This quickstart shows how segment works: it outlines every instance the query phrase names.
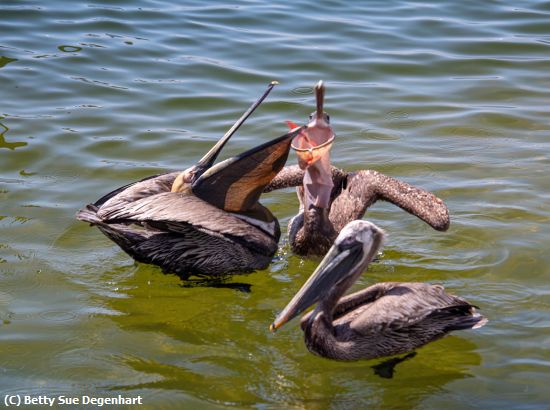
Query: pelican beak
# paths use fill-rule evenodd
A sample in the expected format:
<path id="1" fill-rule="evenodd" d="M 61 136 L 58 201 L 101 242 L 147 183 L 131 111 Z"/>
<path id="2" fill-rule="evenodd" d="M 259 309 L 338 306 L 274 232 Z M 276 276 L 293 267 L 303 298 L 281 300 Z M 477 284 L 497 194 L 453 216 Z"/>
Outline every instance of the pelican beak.
<path id="1" fill-rule="evenodd" d="M 315 86 L 316 102 L 316 118 L 318 119 L 322 119 L 324 114 L 323 107 L 324 103 L 325 89 L 323 81 L 319 81 L 317 85 Z"/>
<path id="2" fill-rule="evenodd" d="M 177 176 L 171 188 L 171 192 L 186 192 L 190 189 L 196 196 L 220 209 L 245 215 L 264 222 L 271 222 L 275 219 L 269 210 L 259 204 L 259 199 L 264 189 L 284 166 L 288 156 L 292 139 L 302 132 L 305 127 L 299 127 L 282 136 L 220 163 L 213 165 L 221 150 L 230 138 L 267 96 L 272 89 L 278 82 L 272 81 L 264 93 L 241 117 L 211 149 L 200 159 L 196 165 L 188 169 Z"/>
<path id="3" fill-rule="evenodd" d="M 186 185 L 194 182 L 205 172 L 212 167 L 219 154 L 225 145 L 245 121 L 250 116 L 269 94 L 275 85 L 280 84 L 276 81 L 272 81 L 268 86 L 266 90 L 260 98 L 255 102 L 248 109 L 210 150 L 192 167 L 183 172 L 177 177 L 172 186 L 171 192 L 179 192 L 184 190 Z"/>
<path id="4" fill-rule="evenodd" d="M 256 147 L 237 156 L 230 158 L 211 167 L 206 171 L 195 181 L 191 185 L 192 192 L 198 197 L 223 210 L 247 215 L 268 222 L 273 221 L 273 216 L 258 201 L 264 189 L 285 165 L 289 152 L 292 139 L 304 130 L 305 126 L 296 129 L 280 137 Z"/>
<path id="5" fill-rule="evenodd" d="M 274 331 L 301 313 L 316 302 L 332 288 L 335 284 L 349 273 L 349 267 L 360 259 L 362 251 L 362 246 L 358 243 L 353 246 L 345 250 L 341 250 L 334 246 L 328 252 L 318 267 L 270 326 L 270 330 Z"/>
<path id="6" fill-rule="evenodd" d="M 211 167 L 226 143 L 245 121 L 256 109 L 264 100 L 272 90 L 274 86 L 280 84 L 276 81 L 271 81 L 263 95 L 255 102 L 248 109 L 226 133 L 197 163 L 196 167 L 203 169 L 205 171 Z"/>
<path id="7" fill-rule="evenodd" d="M 366 221 L 353 221 L 342 230 L 335 242 L 317 268 L 302 287 L 269 327 L 272 332 L 276 330 L 315 303 L 323 299 L 329 294 L 351 285 L 358 277 L 373 259 L 381 246 L 384 236 L 384 232 L 373 224 Z"/>

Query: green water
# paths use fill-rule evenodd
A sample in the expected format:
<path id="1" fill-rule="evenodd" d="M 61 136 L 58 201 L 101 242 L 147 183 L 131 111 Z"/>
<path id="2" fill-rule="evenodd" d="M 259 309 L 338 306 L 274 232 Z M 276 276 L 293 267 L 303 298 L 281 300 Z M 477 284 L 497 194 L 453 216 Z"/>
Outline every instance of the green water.
<path id="1" fill-rule="evenodd" d="M 3 1 L 0 5 L 0 403 L 6 395 L 142 396 L 145 408 L 253 408 L 540 409 L 549 407 L 550 325 L 549 247 L 550 241 L 550 125 L 550 1 L 384 1 L 358 2 L 302 0 L 289 3 L 125 1 Z M 74 219 L 75 212 L 83 205 L 124 184 L 152 174 L 192 166 L 274 78 L 282 83 L 225 148 L 225 158 L 286 132 L 285 119 L 303 123 L 315 105 L 311 87 L 321 78 L 327 85 L 326 107 L 338 136 L 333 148 L 333 162 L 349 170 L 373 169 L 429 189 L 446 201 L 453 219 L 449 232 L 439 233 L 390 204 L 378 203 L 365 216 L 390 234 L 383 254 L 357 286 L 388 280 L 437 282 L 479 306 L 490 321 L 482 330 L 457 333 L 418 350 L 417 356 L 397 366 L 393 380 L 380 378 L 372 368 L 381 361 L 338 363 L 319 358 L 307 352 L 296 320 L 273 336 L 267 326 L 314 269 L 317 263 L 292 256 L 286 243 L 286 224 L 299 207 L 293 190 L 266 195 L 263 201 L 279 219 L 284 232 L 280 249 L 269 269 L 228 279 L 225 287 L 213 287 L 163 274 L 154 266 L 136 264 L 96 229 Z"/>

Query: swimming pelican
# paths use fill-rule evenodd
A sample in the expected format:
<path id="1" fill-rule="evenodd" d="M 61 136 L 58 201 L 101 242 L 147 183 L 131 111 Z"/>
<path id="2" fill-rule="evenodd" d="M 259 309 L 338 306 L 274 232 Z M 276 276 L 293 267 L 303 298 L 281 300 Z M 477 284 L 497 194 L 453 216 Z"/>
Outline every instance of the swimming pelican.
<path id="1" fill-rule="evenodd" d="M 323 111 L 325 88 L 322 80 L 315 87 L 317 109 L 310 117 L 309 125 L 293 140 L 292 146 L 298 154 L 299 166 L 285 167 L 266 188 L 266 192 L 278 189 L 296 186 L 300 205 L 299 214 L 288 223 L 289 240 L 292 250 L 299 255 L 324 255 L 328 250 L 343 227 L 352 220 L 361 219 L 369 206 L 379 200 L 388 201 L 421 219 L 437 230 L 444 231 L 448 229 L 450 221 L 447 208 L 443 201 L 431 193 L 419 188 L 372 170 L 363 170 L 349 173 L 331 166 L 330 159 L 330 149 L 335 137 L 328 115 Z M 299 129 L 294 123 L 288 122 L 292 129 Z"/>
<path id="2" fill-rule="evenodd" d="M 462 298 L 446 293 L 442 286 L 419 283 L 405 283 L 393 282 L 379 283 L 357 292 L 344 296 L 345 291 L 352 286 L 376 255 L 384 239 L 384 231 L 368 221 L 358 220 L 349 223 L 340 233 L 329 251 L 315 271 L 271 325 L 270 330 L 274 331 L 312 305 L 317 302 L 315 309 L 300 320 L 307 347 L 311 352 L 326 358 L 341 360 L 370 359 L 409 352 L 443 336 L 450 331 L 482 327 L 488 320 L 476 312 L 476 308 Z"/>
<path id="3" fill-rule="evenodd" d="M 106 195 L 78 212 L 77 218 L 96 226 L 127 253 L 137 261 L 159 265 L 166 271 L 180 274 L 215 275 L 250 271 L 267 267 L 277 249 L 280 232 L 279 222 L 270 211 L 259 203 L 259 198 L 265 187 L 284 166 L 290 149 L 291 141 L 302 129 L 294 130 L 282 136 L 220 163 L 213 165 L 220 151 L 228 140 L 265 98 L 277 82 L 272 82 L 266 91 L 196 165 L 182 172 L 175 172 L 149 177 L 122 187 Z"/>

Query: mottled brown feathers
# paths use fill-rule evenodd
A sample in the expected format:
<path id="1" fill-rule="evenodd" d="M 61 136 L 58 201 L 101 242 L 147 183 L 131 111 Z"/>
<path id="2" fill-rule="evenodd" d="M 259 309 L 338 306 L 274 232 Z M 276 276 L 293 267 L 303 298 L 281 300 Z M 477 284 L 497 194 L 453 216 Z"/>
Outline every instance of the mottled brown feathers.
<path id="1" fill-rule="evenodd" d="M 348 173 L 333 166 L 331 169 L 334 186 L 331 196 L 331 202 L 326 215 L 322 215 L 322 208 L 311 207 L 310 212 L 306 213 L 303 208 L 303 190 L 298 189 L 298 195 L 301 205 L 299 215 L 289 222 L 289 237 L 291 246 L 294 252 L 300 255 L 325 255 L 339 231 L 352 220 L 363 218 L 366 211 L 371 205 L 380 200 L 390 202 L 424 221 L 437 230 L 443 231 L 448 229 L 450 222 L 448 210 L 443 201 L 431 193 L 423 189 L 419 188 L 372 170 L 365 170 Z M 304 171 L 297 166 L 284 167 L 263 192 L 290 187 L 301 187 L 304 175 Z M 319 241 L 320 237 L 329 239 Z"/>
<path id="2" fill-rule="evenodd" d="M 482 327 L 488 320 L 477 313 L 475 307 L 462 298 L 446 293 L 442 286 L 417 283 L 383 282 L 378 283 L 360 291 L 342 297 L 334 308 L 332 315 L 317 308 L 302 318 L 301 324 L 308 349 L 321 356 L 339 360 L 350 360 L 369 359 L 408 352 L 444 336 L 449 331 Z"/>

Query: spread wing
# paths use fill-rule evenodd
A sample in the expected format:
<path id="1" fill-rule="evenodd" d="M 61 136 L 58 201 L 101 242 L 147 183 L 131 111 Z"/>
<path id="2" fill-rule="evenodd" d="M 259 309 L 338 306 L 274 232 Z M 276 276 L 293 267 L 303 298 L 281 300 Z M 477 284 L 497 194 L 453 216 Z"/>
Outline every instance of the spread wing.
<path id="1" fill-rule="evenodd" d="M 378 200 L 382 200 L 390 202 L 424 221 L 437 230 L 444 231 L 448 229 L 450 222 L 448 210 L 443 201 L 428 191 L 419 188 L 372 170 L 365 170 L 349 174 L 346 186 L 332 204 L 330 218 L 337 230 L 343 228 L 349 221 L 362 218 L 368 207 Z"/>
<path id="2" fill-rule="evenodd" d="M 331 168 L 334 187 L 332 195 L 334 199 L 331 206 L 330 219 L 337 231 L 341 230 L 346 224 L 353 220 L 362 218 L 369 207 L 378 200 L 388 201 L 423 220 L 435 229 L 443 231 L 449 228 L 450 221 L 447 207 L 442 200 L 426 190 L 419 188 L 372 170 L 364 170 L 356 172 L 348 173 L 335 167 Z M 264 192 L 302 185 L 304 171 L 297 166 L 289 166 L 282 169 L 276 177 L 265 187 Z"/>

